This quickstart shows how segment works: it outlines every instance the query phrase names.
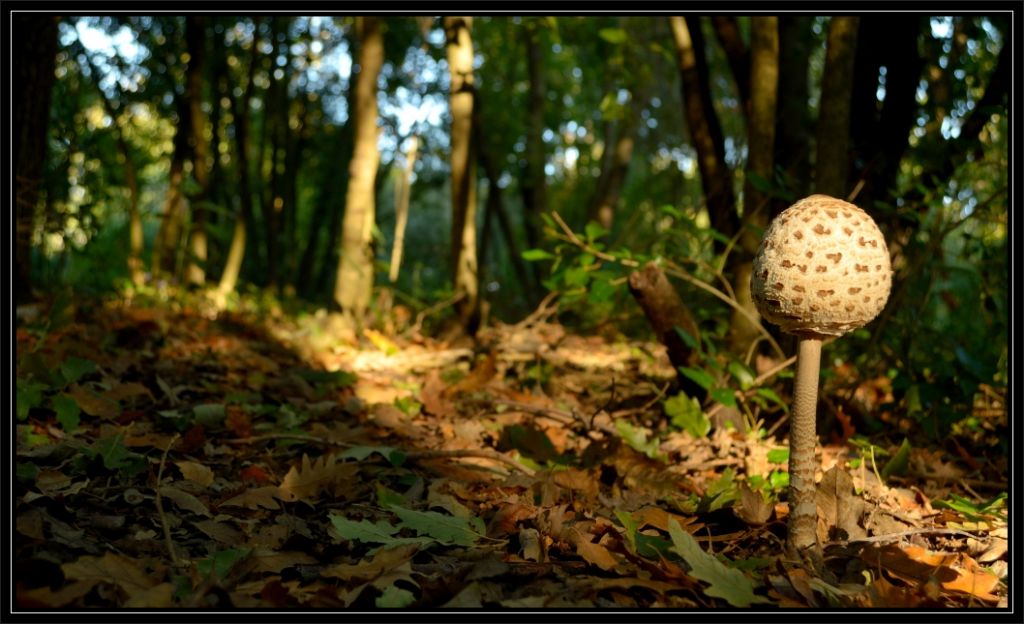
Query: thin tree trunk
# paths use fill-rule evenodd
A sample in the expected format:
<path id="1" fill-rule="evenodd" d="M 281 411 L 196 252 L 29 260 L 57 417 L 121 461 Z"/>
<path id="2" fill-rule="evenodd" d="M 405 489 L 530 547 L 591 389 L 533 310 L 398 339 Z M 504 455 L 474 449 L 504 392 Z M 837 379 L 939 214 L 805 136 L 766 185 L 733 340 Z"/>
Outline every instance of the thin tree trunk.
<path id="1" fill-rule="evenodd" d="M 532 249 L 540 245 L 541 215 L 548 212 L 547 201 L 545 165 L 546 159 L 543 139 L 546 89 L 540 18 L 527 18 L 524 28 L 528 78 L 525 169 L 522 184 L 522 190 L 526 215 L 525 223 L 528 243 Z"/>
<path id="2" fill-rule="evenodd" d="M 178 278 L 178 250 L 180 246 L 185 213 L 185 203 L 181 187 L 184 176 L 184 164 L 189 156 L 188 138 L 191 125 L 190 109 L 184 97 L 175 97 L 178 120 L 175 128 L 166 199 L 160 226 L 154 245 L 152 271 L 154 278 L 165 274 L 172 279 Z"/>
<path id="3" fill-rule="evenodd" d="M 811 169 L 810 165 L 811 121 L 807 104 L 809 89 L 809 64 L 812 32 L 811 28 L 812 18 L 807 16 L 781 15 L 779 19 L 779 72 L 774 160 L 776 167 L 783 170 L 787 187 L 797 199 L 805 196 L 810 186 Z M 793 202 L 778 197 L 773 202 L 769 218 L 773 218 Z"/>
<path id="4" fill-rule="evenodd" d="M 408 219 L 411 190 L 412 176 L 417 157 L 418 143 L 418 137 L 414 135 L 410 137 L 405 157 L 405 164 L 398 193 L 396 195 L 395 206 L 396 220 L 393 246 L 390 265 L 389 280 L 392 284 L 397 282 L 403 253 L 406 227 Z"/>
<path id="5" fill-rule="evenodd" d="M 139 286 L 144 283 L 144 274 L 141 256 L 143 249 L 143 230 L 138 206 L 139 194 L 136 166 L 122 128 L 120 118 L 112 103 L 99 85 L 100 72 L 83 46 L 77 45 L 78 53 L 85 58 L 103 107 L 112 122 L 112 128 L 122 165 L 125 184 L 129 194 L 128 208 L 129 222 L 129 249 L 128 266 L 131 279 L 134 285 Z M 117 102 L 123 101 L 118 93 Z"/>
<path id="6" fill-rule="evenodd" d="M 378 132 L 377 80 L 384 60 L 383 39 L 379 17 L 358 18 L 360 46 L 358 60 L 359 72 L 356 78 L 354 121 L 355 142 L 353 155 L 349 168 L 349 181 L 346 197 L 339 265 L 333 297 L 345 317 L 357 325 L 361 323 L 371 300 L 374 278 L 371 238 L 375 217 L 375 182 L 379 165 Z"/>
<path id="7" fill-rule="evenodd" d="M 735 16 L 715 16 L 710 19 L 716 35 L 726 54 L 727 59 L 733 74 L 745 117 L 749 115 L 751 100 L 751 52 L 744 43 Z"/>
<path id="8" fill-rule="evenodd" d="M 250 177 L 250 117 L 249 106 L 254 90 L 254 78 L 259 59 L 259 17 L 254 19 L 254 30 L 249 69 L 241 101 L 234 97 L 232 89 L 227 89 L 234 125 L 234 135 L 236 166 L 239 181 L 238 188 L 240 199 L 240 212 L 236 217 L 231 244 L 217 292 L 218 305 L 223 306 L 226 298 L 236 287 L 246 250 L 247 230 L 253 216 L 252 202 L 253 198 Z"/>
<path id="9" fill-rule="evenodd" d="M 453 283 L 456 296 L 462 296 L 455 304 L 462 327 L 470 334 L 474 333 L 479 319 L 478 293 L 479 289 L 476 232 L 476 160 L 474 143 L 472 136 L 474 97 L 473 54 L 471 35 L 472 17 L 446 16 L 444 22 L 447 41 L 447 55 L 451 76 L 450 110 L 451 114 L 451 147 L 452 169 L 451 190 L 453 211 L 451 241 Z"/>
<path id="10" fill-rule="evenodd" d="M 16 87 L 11 120 L 13 133 L 11 149 L 14 159 L 16 216 L 15 295 L 18 304 L 33 300 L 31 263 L 32 239 L 44 163 L 46 158 L 47 136 L 57 45 L 57 26 L 59 18 L 45 14 L 13 14 L 11 19 L 14 32 L 10 34 L 18 43 L 13 47 L 12 80 Z"/>
<path id="11" fill-rule="evenodd" d="M 821 102 L 817 130 L 817 148 L 815 188 L 817 192 L 843 199 L 848 195 L 847 177 L 849 162 L 849 140 L 851 100 L 859 18 L 837 16 L 832 18 L 828 28 L 826 57 L 821 89 Z"/>
<path id="12" fill-rule="evenodd" d="M 704 54 L 704 39 L 701 32 L 699 18 L 687 18 L 672 16 L 670 20 L 681 77 L 685 116 L 691 139 L 697 152 L 703 190 L 712 227 L 727 237 L 732 236 L 739 228 L 739 219 L 736 210 L 732 174 L 725 161 L 723 136 L 719 120 L 712 106 L 707 66 Z M 715 248 L 720 251 L 725 247 L 719 243 Z"/>
<path id="13" fill-rule="evenodd" d="M 205 282 L 205 266 L 207 258 L 207 245 L 206 226 L 210 188 L 210 170 L 211 164 L 210 143 L 207 137 L 207 117 L 202 107 L 203 101 L 203 65 L 205 61 L 205 18 L 189 16 L 186 20 L 185 34 L 189 58 L 186 74 L 186 95 L 190 109 L 193 173 L 200 188 L 198 194 L 191 198 L 192 219 L 189 262 L 186 276 L 188 285 L 203 286 Z"/>
<path id="14" fill-rule="evenodd" d="M 628 172 L 633 153 L 641 112 L 646 105 L 647 95 L 634 90 L 632 104 L 616 125 L 616 137 L 608 158 L 602 160 L 602 168 L 597 189 L 591 200 L 588 212 L 588 219 L 594 221 L 610 232 L 614 224 L 616 209 Z"/>
<path id="15" fill-rule="evenodd" d="M 751 25 L 749 109 L 748 120 L 748 156 L 744 188 L 743 213 L 744 225 L 739 247 L 730 258 L 732 266 L 733 289 L 738 304 L 756 319 L 757 312 L 750 293 L 752 261 L 760 241 L 761 233 L 768 223 L 770 194 L 760 190 L 752 180 L 755 176 L 766 181 L 772 180 L 774 165 L 774 148 L 779 70 L 779 33 L 777 16 L 752 17 Z M 759 328 L 749 321 L 749 317 L 733 309 L 728 340 L 733 353 L 743 353 L 759 334 Z"/>

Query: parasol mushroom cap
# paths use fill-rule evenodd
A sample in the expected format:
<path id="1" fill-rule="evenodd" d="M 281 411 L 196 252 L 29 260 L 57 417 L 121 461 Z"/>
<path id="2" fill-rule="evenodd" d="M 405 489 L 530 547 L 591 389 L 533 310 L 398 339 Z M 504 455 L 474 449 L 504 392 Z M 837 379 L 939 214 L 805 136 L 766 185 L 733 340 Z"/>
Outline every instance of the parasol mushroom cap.
<path id="1" fill-rule="evenodd" d="M 800 336 L 838 336 L 863 326 L 875 318 L 885 306 L 891 287 L 891 263 L 884 237 L 871 217 L 855 205 L 826 195 L 816 194 L 799 201 L 778 215 L 768 227 L 754 259 L 751 283 L 752 298 L 762 317 L 780 327 L 783 331 Z"/>

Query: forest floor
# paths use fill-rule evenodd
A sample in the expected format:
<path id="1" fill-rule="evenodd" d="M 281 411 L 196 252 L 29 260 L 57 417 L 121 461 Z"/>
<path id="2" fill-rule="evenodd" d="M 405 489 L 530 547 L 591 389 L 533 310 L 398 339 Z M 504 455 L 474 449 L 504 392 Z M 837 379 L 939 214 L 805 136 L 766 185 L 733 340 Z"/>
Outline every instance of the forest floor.
<path id="1" fill-rule="evenodd" d="M 411 322 L 360 335 L 358 345 L 344 345 L 323 330 L 323 318 L 254 310 L 216 315 L 198 306 L 105 302 L 50 311 L 20 324 L 17 333 L 18 414 L 14 495 L 16 608 L 285 608 L 343 609 L 472 607 L 481 608 L 930 608 L 1006 606 L 1008 569 L 1005 459 L 928 447 L 878 448 L 850 443 L 850 429 L 820 446 L 819 538 L 824 548 L 824 569 L 815 574 L 785 556 L 786 412 L 779 407 L 753 428 L 716 426 L 700 435 L 670 425 L 664 407 L 674 373 L 661 345 L 573 335 L 545 307 L 517 325 L 492 324 L 473 342 L 449 344 L 422 336 Z M 775 382 L 780 396 L 788 393 L 789 380 Z"/>

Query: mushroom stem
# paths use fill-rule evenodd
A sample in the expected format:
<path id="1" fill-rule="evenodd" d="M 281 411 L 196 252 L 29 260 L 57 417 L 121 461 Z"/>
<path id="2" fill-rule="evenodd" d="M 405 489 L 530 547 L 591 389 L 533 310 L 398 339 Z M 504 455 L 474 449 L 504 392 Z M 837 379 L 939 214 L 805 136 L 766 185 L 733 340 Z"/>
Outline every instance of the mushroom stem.
<path id="1" fill-rule="evenodd" d="M 816 437 L 816 409 L 822 340 L 818 337 L 800 337 L 791 421 L 790 438 L 789 473 L 790 478 L 788 536 L 789 548 L 797 554 L 817 545 L 816 526 L 817 521 L 815 473 L 816 469 L 815 453 Z"/>

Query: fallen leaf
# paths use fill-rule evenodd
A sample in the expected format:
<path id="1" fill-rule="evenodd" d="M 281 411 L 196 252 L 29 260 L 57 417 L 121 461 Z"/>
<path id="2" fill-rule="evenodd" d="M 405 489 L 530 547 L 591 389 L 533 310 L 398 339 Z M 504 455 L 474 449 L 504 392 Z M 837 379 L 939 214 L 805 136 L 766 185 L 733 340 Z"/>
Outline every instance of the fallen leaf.
<path id="1" fill-rule="evenodd" d="M 611 571 L 620 563 L 611 552 L 603 545 L 591 542 L 585 535 L 580 535 L 578 532 L 572 531 L 576 538 L 573 542 L 576 548 L 576 552 L 587 562 L 605 571 Z"/>
<path id="2" fill-rule="evenodd" d="M 277 498 L 280 494 L 278 486 L 265 486 L 258 488 L 253 488 L 245 491 L 221 503 L 220 506 L 236 506 L 251 509 L 256 509 L 263 508 L 276 510 L 280 508 Z"/>
<path id="3" fill-rule="evenodd" d="M 669 522 L 669 531 L 674 549 L 691 567 L 690 575 L 708 584 L 705 593 L 709 596 L 724 598 L 731 606 L 744 608 L 757 603 L 770 603 L 769 599 L 753 594 L 754 584 L 739 570 L 725 566 L 721 561 L 704 551 L 690 534 L 683 530 L 675 520 Z"/>
<path id="4" fill-rule="evenodd" d="M 210 486 L 214 480 L 214 473 L 210 468 L 200 463 L 189 461 L 177 461 L 175 463 L 178 467 L 186 480 L 192 481 L 204 487 Z"/>
<path id="5" fill-rule="evenodd" d="M 775 506 L 759 491 L 754 491 L 744 479 L 739 485 L 739 504 L 733 507 L 735 514 L 748 524 L 758 526 L 765 524 L 770 518 Z"/>
<path id="6" fill-rule="evenodd" d="M 130 596 L 143 592 L 156 585 L 157 581 L 149 578 L 142 568 L 133 560 L 118 554 L 107 552 L 101 557 L 83 556 L 75 561 L 63 564 L 61 568 L 64 574 L 65 578 L 82 581 L 106 582 L 116 584 Z"/>
<path id="7" fill-rule="evenodd" d="M 124 604 L 124 608 L 167 608 L 173 606 L 173 596 L 176 588 L 172 583 L 164 582 L 145 590 L 132 594 Z"/>
<path id="8" fill-rule="evenodd" d="M 272 477 L 261 467 L 253 465 L 242 469 L 238 474 L 242 481 L 259 484 L 266 484 L 272 482 Z"/>
<path id="9" fill-rule="evenodd" d="M 385 572 L 394 569 L 409 561 L 420 548 L 420 544 L 403 544 L 377 551 L 370 559 L 365 559 L 356 564 L 338 564 L 322 569 L 319 575 L 330 578 L 338 578 L 344 581 L 369 581 L 375 579 Z"/>
<path id="10" fill-rule="evenodd" d="M 176 506 L 187 511 L 208 517 L 212 515 L 207 507 L 199 499 L 192 495 L 171 485 L 162 485 L 159 489 L 160 494 L 164 497 L 174 502 Z"/>
<path id="11" fill-rule="evenodd" d="M 113 420 L 120 416 L 121 411 L 118 403 L 102 396 L 86 388 L 76 385 L 69 391 L 66 394 L 72 398 L 82 411 L 89 415 L 103 418 Z"/>
<path id="12" fill-rule="evenodd" d="M 863 500 L 855 495 L 853 481 L 849 474 L 837 464 L 825 473 L 817 487 L 816 497 L 817 507 L 817 532 L 820 541 L 824 543 L 835 539 L 844 540 L 862 539 L 868 534 L 860 522 L 864 512 L 865 504 Z"/>
<path id="13" fill-rule="evenodd" d="M 352 463 L 337 463 L 337 456 L 331 454 L 323 455 L 313 462 L 304 454 L 302 459 L 301 468 L 293 466 L 285 476 L 278 489 L 277 497 L 290 503 L 299 500 L 311 501 L 316 500 L 324 490 L 330 489 L 335 496 L 351 486 L 359 467 Z"/>

